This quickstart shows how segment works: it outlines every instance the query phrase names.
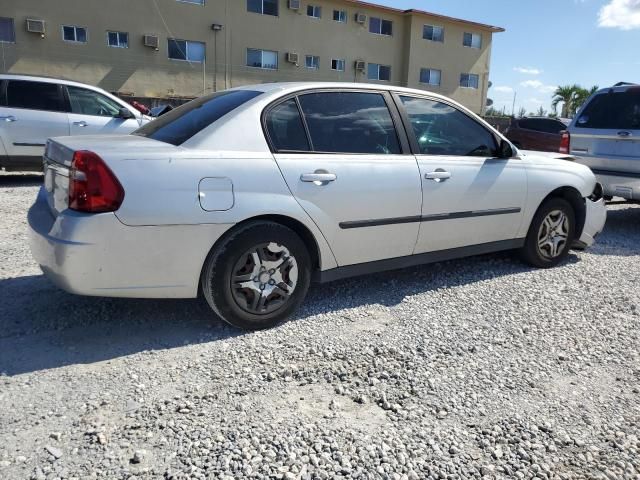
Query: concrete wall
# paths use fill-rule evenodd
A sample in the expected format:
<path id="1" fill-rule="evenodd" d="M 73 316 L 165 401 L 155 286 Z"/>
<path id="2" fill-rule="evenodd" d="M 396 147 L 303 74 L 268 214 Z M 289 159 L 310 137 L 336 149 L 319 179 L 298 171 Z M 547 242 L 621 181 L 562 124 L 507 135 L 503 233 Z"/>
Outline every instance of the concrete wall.
<path id="1" fill-rule="evenodd" d="M 172 0 L 3 0 L 1 16 L 15 18 L 16 44 L 0 43 L 0 71 L 62 77 L 97 85 L 109 91 L 152 97 L 193 96 L 238 85 L 277 81 L 367 81 L 366 74 L 354 71 L 355 60 L 391 65 L 392 84 L 428 89 L 434 88 L 419 83 L 419 72 L 422 67 L 442 69 L 442 85 L 433 90 L 452 97 L 478 113 L 486 101 L 492 30 L 482 26 L 341 0 L 323 0 L 303 1 L 299 13 L 288 9 L 286 0 L 279 0 L 279 17 L 247 12 L 245 0 L 207 0 L 205 6 Z M 169 59 L 167 53 L 167 37 L 206 42 L 206 63 L 194 63 Z M 278 51 L 280 67 L 275 71 L 246 67 L 246 48 L 259 48 Z M 353 21 L 357 12 L 393 21 L 393 36 L 382 36 L 369 33 L 368 24 L 361 25 Z M 62 25 L 76 25 L 88 28 L 88 41 L 85 45 L 62 41 Z M 445 26 L 445 43 L 422 40 L 422 27 L 425 23 Z M 108 30 L 129 32 L 129 49 L 107 47 L 106 34 Z M 483 34 L 483 46 L 481 50 L 462 47 L 462 36 L 465 31 Z M 459 88 L 460 73 L 476 73 L 481 76 L 479 90 Z M 44 19 L 47 31 L 44 38 L 26 31 L 26 18 Z M 304 68 L 305 54 L 320 56 L 321 67 L 318 71 Z M 142 44 L 143 34 L 159 35 L 160 41 L 158 52 Z M 322 19 L 305 16 L 307 3 L 322 6 Z M 346 72 L 331 71 L 330 58 L 346 59 Z M 347 24 L 334 22 L 331 17 L 334 9 L 347 10 Z M 300 53 L 300 67 L 286 62 L 286 52 Z M 219 32 L 211 31 L 211 23 L 221 23 L 225 27 Z"/>

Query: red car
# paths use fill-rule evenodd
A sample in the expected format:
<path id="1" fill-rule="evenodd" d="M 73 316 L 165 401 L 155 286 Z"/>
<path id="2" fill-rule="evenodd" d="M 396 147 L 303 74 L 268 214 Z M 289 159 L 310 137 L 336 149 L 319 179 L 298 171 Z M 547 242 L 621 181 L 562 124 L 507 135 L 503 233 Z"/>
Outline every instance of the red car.
<path id="1" fill-rule="evenodd" d="M 543 117 L 524 117 L 517 119 L 513 119 L 511 125 L 505 132 L 506 137 L 519 149 L 541 151 L 558 152 L 563 131 L 567 129 L 567 124 L 558 119 Z"/>

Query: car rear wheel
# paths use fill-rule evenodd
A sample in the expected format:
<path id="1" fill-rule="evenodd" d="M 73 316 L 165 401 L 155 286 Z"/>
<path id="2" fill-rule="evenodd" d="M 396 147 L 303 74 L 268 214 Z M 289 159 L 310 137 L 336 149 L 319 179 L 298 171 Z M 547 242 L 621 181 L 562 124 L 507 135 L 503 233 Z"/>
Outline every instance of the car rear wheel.
<path id="1" fill-rule="evenodd" d="M 210 253 L 202 273 L 201 284 L 204 296 L 209 305 L 218 316 L 231 325 L 248 330 L 255 330 L 269 328 L 288 318 L 304 299 L 309 287 L 311 275 L 311 263 L 309 254 L 304 243 L 294 231 L 278 223 L 258 221 L 249 223 L 241 227 L 226 238 Z"/>
<path id="2" fill-rule="evenodd" d="M 525 243 L 520 253 L 525 262 L 539 268 L 549 268 L 556 265 L 566 258 L 575 237 L 575 230 L 576 226 L 575 213 L 570 203 L 561 198 L 551 198 L 543 203 L 533 218 Z"/>

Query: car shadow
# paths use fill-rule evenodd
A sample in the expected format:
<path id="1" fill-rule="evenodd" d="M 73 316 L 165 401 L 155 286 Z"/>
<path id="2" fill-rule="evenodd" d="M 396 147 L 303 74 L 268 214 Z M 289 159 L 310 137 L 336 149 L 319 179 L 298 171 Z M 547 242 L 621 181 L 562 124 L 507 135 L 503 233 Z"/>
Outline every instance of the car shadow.
<path id="1" fill-rule="evenodd" d="M 202 299 L 184 300 L 157 300 L 123 299 L 75 296 L 57 289 L 42 274 L 0 280 L 0 373 L 14 375 L 76 364 L 89 364 L 113 359 L 145 351 L 163 350 L 208 342 L 214 348 L 217 341 L 247 334 L 217 319 Z M 324 313 L 366 305 L 384 305 L 389 307 L 399 304 L 405 297 L 449 287 L 478 282 L 500 276 L 519 274 L 531 270 L 507 252 L 429 265 L 312 286 L 307 299 L 291 321 L 297 320 Z M 579 258 L 572 254 L 566 262 L 576 262 Z"/>
<path id="2" fill-rule="evenodd" d="M 7 187 L 33 187 L 42 185 L 44 177 L 42 173 L 25 173 L 23 174 L 7 173 L 0 171 L 0 188 Z"/>

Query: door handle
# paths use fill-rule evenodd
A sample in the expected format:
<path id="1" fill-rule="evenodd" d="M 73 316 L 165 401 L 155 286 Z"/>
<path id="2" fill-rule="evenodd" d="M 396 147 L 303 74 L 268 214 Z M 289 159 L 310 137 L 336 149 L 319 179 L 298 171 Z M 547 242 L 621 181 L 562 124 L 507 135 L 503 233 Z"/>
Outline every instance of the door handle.
<path id="1" fill-rule="evenodd" d="M 73 125 L 81 127 L 86 127 L 89 125 L 84 121 L 76 121 L 78 122 L 73 122 Z"/>
<path id="2" fill-rule="evenodd" d="M 15 116 L 11 115 L 7 116 L 0 116 L 0 120 L 4 120 L 6 122 L 13 122 L 17 121 L 17 118 Z"/>
<path id="3" fill-rule="evenodd" d="M 335 181 L 337 178 L 336 174 L 325 172 L 317 172 L 311 173 L 302 174 L 300 178 L 303 182 L 315 183 L 320 184 L 324 184 Z"/>
<path id="4" fill-rule="evenodd" d="M 442 182 L 452 177 L 451 173 L 443 170 L 438 170 L 425 174 L 425 179 L 429 180 L 433 180 L 437 182 Z"/>

